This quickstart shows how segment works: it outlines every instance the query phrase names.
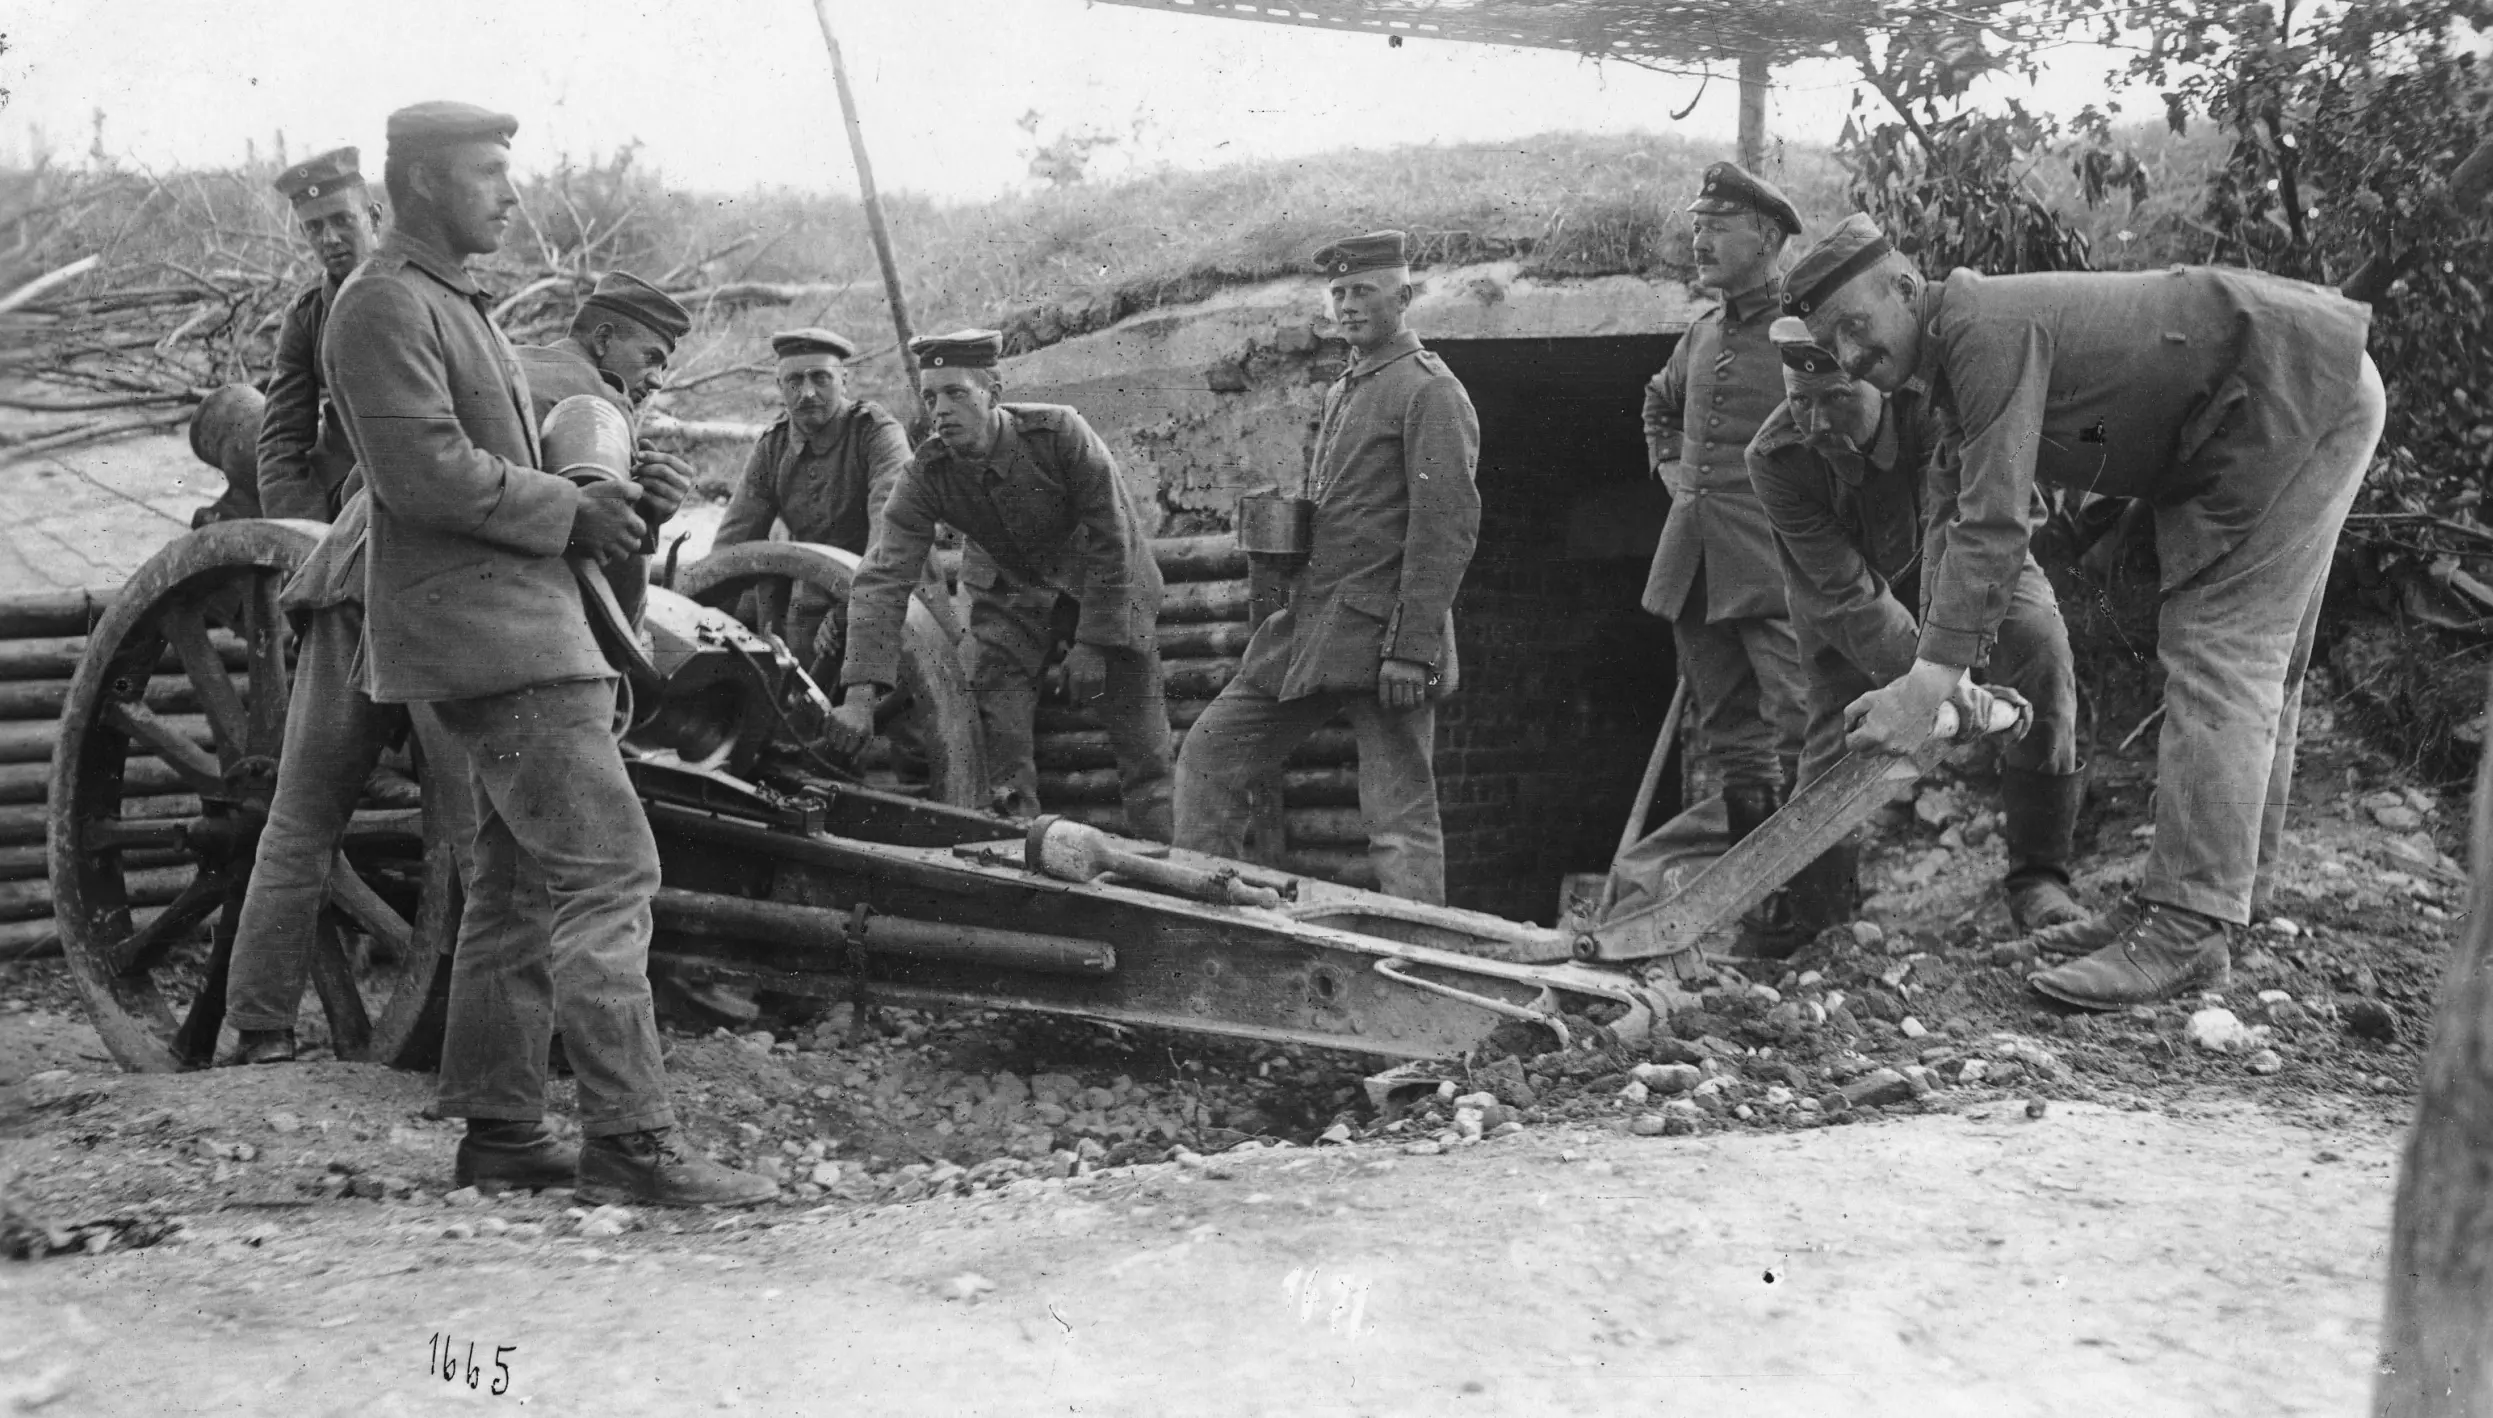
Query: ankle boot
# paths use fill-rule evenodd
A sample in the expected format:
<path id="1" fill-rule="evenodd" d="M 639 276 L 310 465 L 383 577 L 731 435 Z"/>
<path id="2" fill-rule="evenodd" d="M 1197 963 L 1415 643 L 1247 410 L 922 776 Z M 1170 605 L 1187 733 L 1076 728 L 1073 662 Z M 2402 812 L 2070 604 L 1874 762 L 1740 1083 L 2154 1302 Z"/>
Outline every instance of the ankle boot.
<path id="1" fill-rule="evenodd" d="M 773 1199 L 778 1193 L 777 1185 L 766 1178 L 720 1165 L 686 1147 L 673 1128 L 591 1138 L 579 1152 L 576 1199 L 586 1205 L 627 1203 L 658 1206 L 749 1205 Z"/>
<path id="2" fill-rule="evenodd" d="M 1859 844 L 1856 838 L 1848 835 L 1804 868 L 1785 888 L 1793 930 L 1805 944 L 1827 928 L 1848 923 L 1858 915 L 1860 900 L 1858 881 Z"/>
<path id="3" fill-rule="evenodd" d="M 457 1186 L 516 1187 L 533 1190 L 573 1185 L 579 1164 L 579 1148 L 557 1140 L 541 1121 L 471 1119 L 454 1157 L 454 1182 Z"/>
<path id="4" fill-rule="evenodd" d="M 2007 894 L 2013 920 L 2021 930 L 2036 931 L 2084 920 L 2087 914 L 2071 893 L 2069 865 L 2074 855 L 2074 835 L 2085 792 L 2084 773 L 2053 774 L 2007 766 L 2001 769 L 2002 835 L 2008 853 Z"/>
<path id="5" fill-rule="evenodd" d="M 1740 938 L 1734 947 L 1733 954 L 1763 958 L 1782 958 L 1799 949 L 1808 939 L 1796 931 L 1788 888 L 1779 887 L 1767 895 L 1741 922 Z M 1726 786 L 1722 791 L 1727 823 L 1726 838 L 1729 845 L 1737 845 L 1779 811 L 1784 793 L 1776 786 L 1744 784 Z"/>

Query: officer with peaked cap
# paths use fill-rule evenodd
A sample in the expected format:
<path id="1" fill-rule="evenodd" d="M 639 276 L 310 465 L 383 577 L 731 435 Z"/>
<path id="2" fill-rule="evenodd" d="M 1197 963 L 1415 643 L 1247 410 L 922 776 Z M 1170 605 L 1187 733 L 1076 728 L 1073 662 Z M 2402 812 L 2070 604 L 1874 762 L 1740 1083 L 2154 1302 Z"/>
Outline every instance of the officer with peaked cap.
<path id="1" fill-rule="evenodd" d="M 370 490 L 363 665 L 376 703 L 419 705 L 462 753 L 475 806 L 436 1108 L 469 1124 L 453 1161 L 456 1181 L 572 1187 L 583 1204 L 749 1204 L 776 1194 L 768 1180 L 714 1164 L 682 1141 L 667 1087 L 647 975 L 652 901 L 660 882 L 656 845 L 613 736 L 617 676 L 592 629 L 569 555 L 610 565 L 639 555 L 648 523 L 672 510 L 673 480 L 636 469 L 636 480 L 580 483 L 546 470 L 526 380 L 466 261 L 498 249 L 518 198 L 509 175 L 513 118 L 468 105 L 430 103 L 391 114 L 386 178 L 395 220 L 379 250 L 338 293 L 326 357 L 328 376 Z M 577 1080 L 582 1145 L 567 1145 L 543 1124 L 548 1043 L 558 1027 Z"/>
<path id="2" fill-rule="evenodd" d="M 1847 705 L 1910 670 L 1918 637 L 1926 468 L 1957 457 L 1955 441 L 1918 380 L 1889 395 L 1844 373 L 1831 352 L 1813 342 L 1801 320 L 1783 316 L 1769 328 L 1781 357 L 1786 395 L 1745 452 L 1756 494 L 1773 524 L 1793 624 L 1809 674 L 1809 729 L 1799 782 L 1815 781 L 1843 755 Z M 2021 693 L 2035 709 L 2031 730 L 2002 751 L 2001 790 L 2007 902 L 2018 925 L 2032 930 L 2085 918 L 2068 890 L 2081 790 L 2075 732 L 2075 680 L 2067 633 L 2048 580 L 2030 555 L 2019 567 L 1986 680 Z M 1849 919 L 1855 906 L 1857 844 L 1848 839 L 1795 879 L 1790 894 L 1798 940 Z"/>
<path id="3" fill-rule="evenodd" d="M 770 344 L 777 361 L 776 384 L 784 410 L 755 443 L 713 542 L 719 548 L 769 538 L 774 522 L 784 523 L 790 540 L 828 545 L 863 555 L 912 452 L 903 423 L 877 404 L 852 397 L 847 361 L 855 355 L 854 342 L 828 329 L 802 328 L 773 334 Z M 816 643 L 831 604 L 824 592 L 800 586 L 789 607 L 788 641 L 810 668 L 832 647 Z M 829 629 L 834 641 L 843 629 L 833 617 Z"/>
<path id="4" fill-rule="evenodd" d="M 1106 446 L 1077 411 L 1061 405 L 1001 403 L 1001 336 L 989 330 L 913 340 L 921 368 L 920 397 L 935 429 L 893 488 L 852 589 L 842 697 L 829 732 L 834 749 L 852 753 L 872 734 L 874 702 L 894 685 L 907 600 L 923 574 L 938 520 L 967 539 L 960 577 L 974 591 L 969 629 L 977 649 L 972 675 L 983 726 L 989 785 L 1000 808 L 1025 817 L 1039 811 L 1033 723 L 1040 681 L 1050 658 L 1061 648 L 1068 697 L 1102 717 L 1116 757 L 1127 831 L 1160 842 L 1171 838 L 1169 725 L 1155 631 L 1162 586 L 1141 512 Z"/>
<path id="5" fill-rule="evenodd" d="M 1767 331 L 1777 312 L 1773 279 L 1787 240 L 1802 230 L 1796 209 L 1776 187 L 1728 161 L 1708 166 L 1689 210 L 1698 283 L 1720 294 L 1721 304 L 1695 319 L 1645 393 L 1644 426 L 1651 469 L 1670 491 L 1671 508 L 1652 561 L 1642 609 L 1671 621 L 1679 667 L 1688 687 L 1696 781 L 1718 783 L 1721 796 L 1694 804 L 1625 855 L 1617 868 L 1619 898 L 1665 894 L 1675 872 L 1738 841 L 1778 810 L 1801 752 L 1806 723 L 1806 679 L 1790 620 L 1770 524 L 1750 485 L 1745 458 L 1747 444 L 1784 398 L 1780 361 Z"/>
<path id="6" fill-rule="evenodd" d="M 295 222 L 323 271 L 289 306 L 280 329 L 258 444 L 258 500 L 265 516 L 329 522 L 344 500 L 343 485 L 354 460 L 325 389 L 320 362 L 321 337 L 338 288 L 377 245 L 382 214 L 360 174 L 358 148 L 344 147 L 319 154 L 282 172 L 272 185 L 289 200 Z"/>
<path id="7" fill-rule="evenodd" d="M 1452 607 L 1478 539 L 1478 418 L 1460 381 L 1405 323 L 1414 293 L 1404 233 L 1386 230 L 1334 243 L 1314 253 L 1332 320 L 1356 357 L 1327 392 L 1304 489 L 1314 506 L 1309 559 L 1290 584 L 1285 605 L 1255 629 L 1237 673 L 1188 733 L 1178 762 L 1178 846 L 1233 858 L 1243 851 L 1250 787 L 1279 770 L 1291 751 L 1336 714 L 1347 714 L 1357 739 L 1360 809 L 1380 890 L 1415 901 L 1443 904 L 1446 898 L 1443 834 L 1433 768 L 1435 704 L 1458 684 Z"/>
<path id="8" fill-rule="evenodd" d="M 1863 215 L 1827 235 L 1790 273 L 1784 304 L 1859 377 L 1888 390 L 1921 378 L 1962 430 L 1963 463 L 1935 487 L 1923 617 L 1910 670 L 1854 704 L 1852 743 L 1910 751 L 1928 736 L 1937 706 L 1991 656 L 2027 546 L 2038 480 L 2153 506 L 2164 594 L 2157 651 L 2167 673 L 2154 840 L 2136 892 L 2098 918 L 2041 932 L 2037 946 L 2084 957 L 2031 978 L 2039 992 L 2079 1007 L 2108 1009 L 2172 998 L 2225 978 L 2231 932 L 2249 919 L 2259 867 L 2277 852 L 2289 797 L 2303 679 L 2335 541 L 2383 427 L 2386 396 L 2366 346 L 2369 310 L 2322 288 L 2227 267 L 1986 277 L 1963 269 L 1930 281 Z"/>

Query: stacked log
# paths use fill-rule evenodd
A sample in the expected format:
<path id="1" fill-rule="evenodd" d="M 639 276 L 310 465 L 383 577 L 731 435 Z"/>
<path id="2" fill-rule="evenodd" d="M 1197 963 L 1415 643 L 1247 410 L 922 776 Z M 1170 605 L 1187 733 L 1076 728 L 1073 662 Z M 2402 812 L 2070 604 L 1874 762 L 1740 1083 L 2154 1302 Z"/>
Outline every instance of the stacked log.
<path id="1" fill-rule="evenodd" d="M 74 591 L 0 597 L 0 962 L 56 953 L 47 841 L 52 758 L 72 676 L 85 651 L 85 636 L 105 609 L 103 596 Z M 134 754 L 126 763 L 124 817 L 186 819 L 200 813 L 200 801 L 155 756 Z M 157 906 L 172 899 L 193 877 L 187 856 L 176 848 L 125 852 L 125 882 L 133 908 Z M 144 690 L 144 702 L 203 746 L 214 745 L 191 683 L 169 652 Z M 246 664 L 240 641 L 218 632 L 212 638 L 230 670 Z M 136 909 L 133 917 L 144 923 L 154 912 Z"/>
<path id="2" fill-rule="evenodd" d="M 1234 676 L 1249 638 L 1249 567 L 1232 534 L 1155 539 L 1151 545 L 1166 587 L 1157 624 L 1175 752 L 1204 708 Z M 1290 872 L 1354 885 L 1374 886 L 1357 804 L 1355 744 L 1346 723 L 1338 721 L 1314 734 L 1286 763 L 1279 786 L 1281 812 L 1268 818 L 1267 832 L 1280 842 L 1251 842 L 1249 855 Z M 1044 810 L 1115 831 L 1124 830 L 1113 751 L 1101 720 L 1089 710 L 1043 702 L 1038 713 L 1036 753 L 1040 799 Z"/>

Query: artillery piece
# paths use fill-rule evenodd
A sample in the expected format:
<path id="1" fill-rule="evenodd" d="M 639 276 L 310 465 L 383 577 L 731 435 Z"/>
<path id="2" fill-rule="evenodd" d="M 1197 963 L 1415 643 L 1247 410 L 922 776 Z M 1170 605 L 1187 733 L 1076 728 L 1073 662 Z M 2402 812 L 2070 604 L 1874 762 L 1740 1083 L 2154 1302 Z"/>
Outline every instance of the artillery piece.
<path id="1" fill-rule="evenodd" d="M 1579 949 L 1568 934 L 1122 839 L 1081 838 L 1050 818 L 1027 824 L 985 813 L 977 719 L 940 598 L 912 601 L 894 715 L 907 715 L 927 765 L 925 783 L 873 782 L 807 747 L 825 700 L 779 632 L 796 593 L 809 591 L 843 613 L 856 557 L 827 547 L 781 543 L 735 547 L 684 569 L 676 589 L 652 588 L 645 618 L 657 678 L 635 686 L 624 752 L 659 842 L 665 883 L 654 905 L 653 968 L 801 996 L 1034 1011 L 1415 1059 L 1457 1056 L 1521 1025 L 1531 1048 L 1642 1034 L 1654 1021 L 1649 997 L 1628 974 L 1564 962 Z M 309 523 L 221 522 L 173 541 L 139 570 L 90 635 L 63 710 L 49 799 L 53 901 L 65 957 L 106 1047 L 128 1069 L 156 1072 L 205 1065 L 222 1029 L 225 969 L 283 744 L 292 638 L 277 597 L 323 530 Z M 437 1059 L 461 899 L 454 850 L 434 815 L 403 809 L 358 812 L 332 876 L 311 973 L 339 1057 L 425 1068 Z M 380 943 L 366 964 L 347 948 L 351 930 Z M 442 766 L 421 765 L 428 793 Z"/>

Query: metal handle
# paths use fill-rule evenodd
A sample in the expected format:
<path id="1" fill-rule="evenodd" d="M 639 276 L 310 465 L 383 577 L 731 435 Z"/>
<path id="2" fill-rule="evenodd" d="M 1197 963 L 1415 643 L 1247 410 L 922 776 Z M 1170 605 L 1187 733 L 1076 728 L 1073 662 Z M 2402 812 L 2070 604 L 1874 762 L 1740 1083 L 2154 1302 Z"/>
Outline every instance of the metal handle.
<path id="1" fill-rule="evenodd" d="M 1549 990 L 1545 987 L 1533 1006 L 1519 1005 L 1404 973 L 1394 968 L 1400 961 L 1392 957 L 1378 959 L 1373 966 L 1376 973 L 1390 980 L 1431 992 L 1506 1017 L 1546 1026 L 1556 1034 L 1561 1049 L 1572 1048 L 1571 1036 Z"/>

